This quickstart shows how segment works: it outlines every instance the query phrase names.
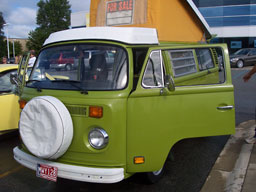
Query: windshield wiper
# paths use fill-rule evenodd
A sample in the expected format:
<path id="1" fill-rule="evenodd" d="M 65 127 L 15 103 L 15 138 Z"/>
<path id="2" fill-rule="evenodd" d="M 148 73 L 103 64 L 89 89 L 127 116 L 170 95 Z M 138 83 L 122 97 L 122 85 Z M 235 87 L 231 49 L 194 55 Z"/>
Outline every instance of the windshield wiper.
<path id="1" fill-rule="evenodd" d="M 78 85 L 77 84 L 77 83 L 81 84 L 81 82 L 80 81 L 72 80 L 63 79 L 59 79 L 57 80 L 53 80 L 50 82 L 61 82 L 68 83 L 79 90 L 81 94 L 88 94 L 88 91 L 87 91 L 82 87 Z"/>

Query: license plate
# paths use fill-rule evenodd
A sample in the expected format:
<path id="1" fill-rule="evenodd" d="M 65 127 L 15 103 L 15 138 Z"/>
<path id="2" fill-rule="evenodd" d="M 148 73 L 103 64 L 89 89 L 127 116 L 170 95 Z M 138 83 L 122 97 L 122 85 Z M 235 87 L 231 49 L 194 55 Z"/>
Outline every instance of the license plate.
<path id="1" fill-rule="evenodd" d="M 37 169 L 36 173 L 37 177 L 43 178 L 48 180 L 56 182 L 57 180 L 57 176 L 58 168 L 56 167 L 46 165 L 42 164 L 37 164 Z"/>

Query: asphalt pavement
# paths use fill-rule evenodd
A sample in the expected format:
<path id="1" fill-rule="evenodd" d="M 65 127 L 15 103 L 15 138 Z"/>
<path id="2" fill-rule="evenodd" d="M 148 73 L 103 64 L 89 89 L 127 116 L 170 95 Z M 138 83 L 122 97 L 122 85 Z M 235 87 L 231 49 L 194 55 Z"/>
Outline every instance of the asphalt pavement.
<path id="1" fill-rule="evenodd" d="M 228 141 L 217 159 L 206 181 L 201 190 L 201 192 L 256 192 L 256 184 L 255 180 L 256 176 L 256 143 L 247 143 L 245 139 L 252 138 L 252 141 L 256 139 L 252 137 L 255 135 L 255 120 L 250 120 L 239 124 L 236 128 L 236 133 L 230 137 Z"/>

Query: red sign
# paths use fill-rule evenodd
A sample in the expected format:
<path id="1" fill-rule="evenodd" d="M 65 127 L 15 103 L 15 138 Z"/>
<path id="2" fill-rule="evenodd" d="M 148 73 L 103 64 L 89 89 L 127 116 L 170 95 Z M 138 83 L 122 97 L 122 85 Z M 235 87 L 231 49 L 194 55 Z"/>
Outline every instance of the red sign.
<path id="1" fill-rule="evenodd" d="M 56 167 L 46 165 L 42 164 L 37 164 L 37 171 L 36 173 L 37 177 L 43 178 L 49 180 L 56 182 L 57 180 L 57 176 L 58 168 Z"/>
<path id="2" fill-rule="evenodd" d="M 124 1 L 120 1 L 108 2 L 107 5 L 107 13 L 122 11 L 128 11 L 133 10 L 133 0 L 122 0 Z"/>

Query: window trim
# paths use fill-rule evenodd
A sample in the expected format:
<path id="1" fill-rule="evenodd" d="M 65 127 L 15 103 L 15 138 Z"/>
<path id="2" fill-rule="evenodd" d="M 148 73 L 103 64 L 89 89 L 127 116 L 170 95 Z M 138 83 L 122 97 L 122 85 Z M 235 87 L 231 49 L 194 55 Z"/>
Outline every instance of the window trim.
<path id="1" fill-rule="evenodd" d="M 142 87 L 146 89 L 153 88 L 163 88 L 165 84 L 164 79 L 164 70 L 163 59 L 162 50 L 158 49 L 160 50 L 152 50 L 148 58 L 146 66 L 143 74 L 142 81 Z M 144 84 L 144 80 L 145 74 L 147 70 L 149 64 L 148 60 L 149 62 L 149 58 L 151 58 L 151 56 L 154 52 L 158 52 L 160 55 L 161 72 L 162 82 L 161 81 L 162 85 L 158 86 L 149 86 Z"/>

